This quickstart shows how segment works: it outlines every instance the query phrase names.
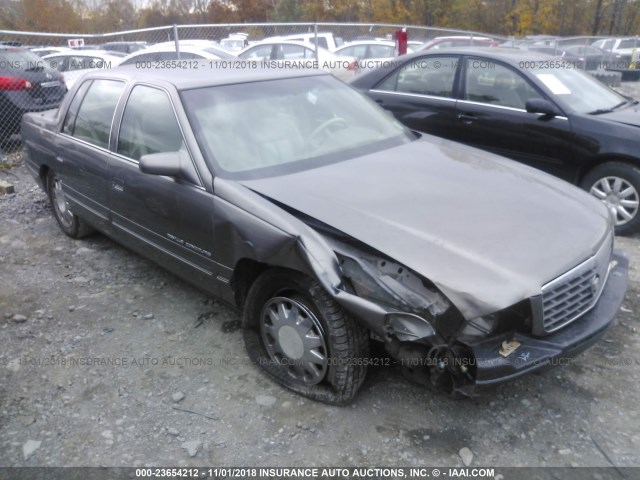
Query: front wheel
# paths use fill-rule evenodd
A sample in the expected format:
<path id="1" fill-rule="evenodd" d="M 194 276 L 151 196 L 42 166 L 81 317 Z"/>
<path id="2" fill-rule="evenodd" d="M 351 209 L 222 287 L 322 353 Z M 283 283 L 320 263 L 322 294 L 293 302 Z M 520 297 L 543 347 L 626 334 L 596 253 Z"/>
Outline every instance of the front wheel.
<path id="1" fill-rule="evenodd" d="M 47 190 L 53 212 L 59 226 L 64 233 L 70 237 L 76 239 L 81 238 L 93 232 L 93 229 L 85 222 L 74 214 L 70 209 L 64 193 L 61 180 L 53 171 L 49 171 L 47 178 Z"/>
<path id="2" fill-rule="evenodd" d="M 612 213 L 615 220 L 615 233 L 619 235 L 627 235 L 640 231 L 640 169 L 629 164 L 618 162 L 610 162 L 597 166 L 586 175 L 580 186 L 605 203 Z"/>
<path id="3" fill-rule="evenodd" d="M 243 323 L 245 344 L 251 360 L 262 368 L 279 383 L 292 390 L 315 400 L 335 405 L 348 403 L 356 394 L 365 377 L 369 352 L 369 332 L 339 306 L 317 282 L 298 272 L 281 269 L 273 269 L 265 272 L 255 281 L 250 290 L 245 305 Z"/>

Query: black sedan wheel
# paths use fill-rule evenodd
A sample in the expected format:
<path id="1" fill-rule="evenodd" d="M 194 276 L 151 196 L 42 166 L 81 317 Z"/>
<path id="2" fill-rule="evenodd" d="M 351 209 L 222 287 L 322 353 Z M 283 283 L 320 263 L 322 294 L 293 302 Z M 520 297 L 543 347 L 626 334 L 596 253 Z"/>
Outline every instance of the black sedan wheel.
<path id="1" fill-rule="evenodd" d="M 273 269 L 265 272 L 255 281 L 249 292 L 245 306 L 243 323 L 245 343 L 250 358 L 278 382 L 292 390 L 316 400 L 332 404 L 345 404 L 353 398 L 365 377 L 369 348 L 369 338 L 368 331 L 348 315 L 317 282 L 299 273 L 282 269 Z"/>
<path id="2" fill-rule="evenodd" d="M 54 215 L 57 221 L 59 226 L 63 232 L 72 238 L 81 238 L 93 232 L 93 229 L 70 210 L 62 187 L 62 183 L 58 176 L 51 170 L 47 176 L 47 190 Z"/>
<path id="3" fill-rule="evenodd" d="M 623 235 L 631 234 L 640 230 L 640 169 L 624 163 L 611 162 L 597 166 L 587 175 L 582 183 L 583 188 L 599 199 L 603 201 L 611 211 L 615 219 L 615 228 L 616 234 Z"/>

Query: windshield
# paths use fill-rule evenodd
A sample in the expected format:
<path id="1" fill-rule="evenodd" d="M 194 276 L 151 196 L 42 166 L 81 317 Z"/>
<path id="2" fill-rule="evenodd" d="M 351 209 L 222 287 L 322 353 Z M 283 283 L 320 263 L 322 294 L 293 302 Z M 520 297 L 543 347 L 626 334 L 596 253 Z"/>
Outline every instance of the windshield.
<path id="1" fill-rule="evenodd" d="M 626 98 L 607 87 L 591 76 L 579 70 L 573 69 L 535 69 L 531 72 L 548 88 L 552 95 L 562 101 L 574 111 L 580 113 L 592 113 L 612 109 L 626 102 Z"/>
<path id="2" fill-rule="evenodd" d="M 201 147 L 207 157 L 213 161 L 217 172 L 232 178 L 256 178 L 290 173 L 360 156 L 407 142 L 415 138 L 407 129 L 364 96 L 329 75 L 322 75 L 201 88 L 183 92 L 185 107 Z"/>

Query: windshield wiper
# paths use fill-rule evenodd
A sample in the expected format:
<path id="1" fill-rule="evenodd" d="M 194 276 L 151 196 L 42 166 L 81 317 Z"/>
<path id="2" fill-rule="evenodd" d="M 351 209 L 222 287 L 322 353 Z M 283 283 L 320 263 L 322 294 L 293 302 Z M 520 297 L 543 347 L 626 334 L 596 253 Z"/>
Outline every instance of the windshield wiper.
<path id="1" fill-rule="evenodd" d="M 620 103 L 612 107 L 611 110 L 614 110 L 630 103 L 628 100 L 625 100 Z"/>
<path id="2" fill-rule="evenodd" d="M 622 102 L 613 106 L 613 107 L 606 109 L 598 109 L 594 111 L 588 113 L 588 114 L 593 115 L 597 115 L 606 113 L 610 113 L 614 110 L 623 106 L 630 102 L 626 100 Z"/>

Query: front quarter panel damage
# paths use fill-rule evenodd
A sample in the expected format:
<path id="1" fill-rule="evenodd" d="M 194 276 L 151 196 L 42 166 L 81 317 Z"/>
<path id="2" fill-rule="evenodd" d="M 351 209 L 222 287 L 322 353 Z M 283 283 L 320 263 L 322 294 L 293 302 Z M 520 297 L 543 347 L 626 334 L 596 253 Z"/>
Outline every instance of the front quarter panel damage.
<path id="1" fill-rule="evenodd" d="M 361 244 L 348 243 L 337 237 L 336 233 L 320 232 L 306 223 L 304 217 L 298 218 L 295 212 L 287 212 L 267 199 L 231 181 L 217 179 L 214 185 L 216 206 L 215 236 L 216 240 L 215 251 L 223 264 L 229 265 L 228 274 L 233 275 L 233 267 L 246 258 L 266 266 L 289 268 L 302 272 L 318 280 L 341 306 L 366 325 L 375 337 L 383 341 L 389 353 L 404 364 L 424 363 L 425 359 L 431 356 L 438 375 L 427 375 L 420 382 L 441 388 L 444 360 L 444 356 L 451 355 L 451 349 L 441 331 L 451 337 L 464 322 L 462 315 L 437 289 L 409 269 Z M 233 279 L 229 286 L 227 298 L 238 303 L 238 297 L 233 293 L 234 283 Z M 447 380 L 447 389 L 452 382 Z"/>

